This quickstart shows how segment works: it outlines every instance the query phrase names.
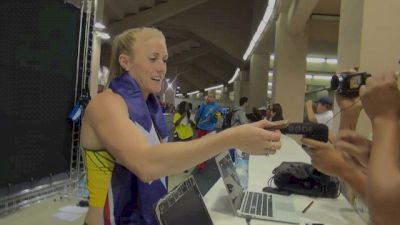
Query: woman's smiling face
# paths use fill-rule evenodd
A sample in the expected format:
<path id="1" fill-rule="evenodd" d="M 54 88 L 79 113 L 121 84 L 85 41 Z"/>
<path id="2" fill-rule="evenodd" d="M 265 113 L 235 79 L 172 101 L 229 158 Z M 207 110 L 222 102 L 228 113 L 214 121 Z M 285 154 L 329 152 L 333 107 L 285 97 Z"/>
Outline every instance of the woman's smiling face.
<path id="1" fill-rule="evenodd" d="M 126 69 L 132 77 L 133 76 L 138 83 L 146 99 L 149 93 L 157 93 L 161 91 L 162 84 L 165 77 L 166 71 L 166 63 L 168 56 L 166 42 L 164 38 L 156 36 L 142 35 L 138 35 L 133 47 L 133 52 L 132 56 L 127 56 L 126 63 Z"/>

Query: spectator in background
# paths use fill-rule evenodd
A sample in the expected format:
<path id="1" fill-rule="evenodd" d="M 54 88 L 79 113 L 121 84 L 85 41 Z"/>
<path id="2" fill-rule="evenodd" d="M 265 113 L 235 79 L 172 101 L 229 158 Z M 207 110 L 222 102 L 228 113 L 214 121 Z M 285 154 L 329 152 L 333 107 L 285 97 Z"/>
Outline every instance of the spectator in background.
<path id="1" fill-rule="evenodd" d="M 332 112 L 333 102 L 330 96 L 326 96 L 322 97 L 318 100 L 316 109 L 316 113 L 314 113 L 313 108 L 313 104 L 312 100 L 308 100 L 306 103 L 306 111 L 307 119 L 309 122 L 325 124 L 331 129 L 332 127 L 333 110 Z"/>
<path id="2" fill-rule="evenodd" d="M 206 102 L 200 106 L 196 114 L 195 118 L 197 130 L 196 131 L 197 137 L 200 138 L 210 133 L 216 133 L 216 124 L 218 120 L 217 115 L 219 111 L 219 106 L 215 101 L 215 93 L 210 92 L 207 96 L 206 98 Z M 205 162 L 203 162 L 198 165 L 198 170 L 203 170 L 205 167 Z"/>
<path id="3" fill-rule="evenodd" d="M 246 116 L 246 109 L 248 106 L 248 98 L 246 97 L 241 97 L 239 101 L 239 106 L 234 107 L 231 122 L 231 127 L 232 127 L 248 123 L 249 122 Z"/>
<path id="4" fill-rule="evenodd" d="M 262 116 L 260 112 L 256 107 L 252 107 L 252 113 L 246 115 L 248 119 L 250 122 L 254 122 L 258 121 L 262 119 Z"/>
<path id="5" fill-rule="evenodd" d="M 189 111 L 189 117 L 190 119 L 193 113 L 193 107 L 192 103 L 188 102 L 188 107 L 189 109 L 188 113 Z"/>
<path id="6" fill-rule="evenodd" d="M 233 108 L 231 121 L 231 127 L 233 127 L 248 123 L 249 122 L 246 115 L 246 109 L 248 106 L 248 98 L 246 97 L 241 97 L 239 100 L 239 106 L 236 106 Z M 229 150 L 231 157 L 234 163 L 236 160 L 236 156 L 237 154 L 236 149 L 233 148 Z"/>
<path id="7" fill-rule="evenodd" d="M 184 101 L 183 101 L 178 105 L 178 109 L 174 114 L 173 121 L 175 128 L 174 142 L 175 141 L 187 141 L 192 139 L 193 135 L 193 128 L 195 124 L 194 123 L 190 118 L 190 110 L 188 102 Z"/>
<path id="8" fill-rule="evenodd" d="M 264 106 L 260 107 L 258 109 L 262 117 L 262 119 L 266 119 L 267 117 L 267 108 Z"/>
<path id="9" fill-rule="evenodd" d="M 271 104 L 267 106 L 266 111 L 266 119 L 270 121 L 271 121 L 272 114 L 271 107 L 272 109 L 272 104 Z"/>
<path id="10" fill-rule="evenodd" d="M 281 105 L 279 103 L 275 103 L 271 105 L 270 106 L 270 110 L 271 114 L 270 121 L 277 121 L 285 119 L 283 117 L 283 111 Z"/>

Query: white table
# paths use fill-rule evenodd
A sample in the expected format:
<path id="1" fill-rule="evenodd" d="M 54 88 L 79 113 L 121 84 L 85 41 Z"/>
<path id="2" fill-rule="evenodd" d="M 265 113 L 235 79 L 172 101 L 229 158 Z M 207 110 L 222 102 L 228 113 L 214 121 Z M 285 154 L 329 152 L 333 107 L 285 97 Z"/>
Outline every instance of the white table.
<path id="1" fill-rule="evenodd" d="M 348 202 L 342 195 L 338 199 L 317 198 L 313 198 L 297 195 L 288 196 L 293 198 L 296 212 L 299 216 L 300 224 L 311 223 L 318 223 L 326 225 L 364 225 L 366 224 L 354 210 Z M 310 158 L 304 151 L 301 146 L 288 136 L 282 135 L 281 141 L 282 143 L 282 149 L 274 155 L 269 157 L 263 156 L 250 156 L 249 167 L 249 180 L 248 182 L 249 190 L 261 192 L 263 187 L 267 186 L 267 181 L 272 175 L 272 170 L 284 161 L 288 161 L 305 162 L 310 163 Z M 236 224 L 247 225 L 245 219 L 234 215 L 231 206 L 228 201 L 227 193 L 221 177 L 203 198 L 209 211 L 211 217 L 215 225 L 232 225 Z M 282 223 L 264 220 L 252 219 L 250 225 L 267 224 L 271 224 L 282 225 Z M 311 201 L 314 201 L 313 205 L 309 208 L 307 212 L 303 214 L 302 211 Z"/>

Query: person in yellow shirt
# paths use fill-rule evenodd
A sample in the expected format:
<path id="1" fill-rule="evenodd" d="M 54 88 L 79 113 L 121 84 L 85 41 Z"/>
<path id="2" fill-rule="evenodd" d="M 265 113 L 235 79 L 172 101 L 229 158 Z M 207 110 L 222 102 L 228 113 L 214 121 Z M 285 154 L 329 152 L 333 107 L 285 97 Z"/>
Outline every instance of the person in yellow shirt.
<path id="1" fill-rule="evenodd" d="M 194 123 L 190 118 L 189 104 L 185 101 L 182 101 L 178 106 L 178 110 L 176 111 L 174 115 L 173 120 L 175 127 L 175 138 L 174 136 L 175 141 L 187 141 L 192 139 L 193 135 L 193 128 L 195 124 Z"/>

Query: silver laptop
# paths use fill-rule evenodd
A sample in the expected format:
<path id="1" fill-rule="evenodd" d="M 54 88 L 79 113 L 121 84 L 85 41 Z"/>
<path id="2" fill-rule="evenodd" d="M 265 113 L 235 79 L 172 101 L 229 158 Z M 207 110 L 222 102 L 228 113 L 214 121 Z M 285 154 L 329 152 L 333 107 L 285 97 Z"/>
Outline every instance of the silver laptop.
<path id="1" fill-rule="evenodd" d="M 228 152 L 219 155 L 215 158 L 220 173 L 228 193 L 228 197 L 234 212 L 237 216 L 244 217 L 248 217 L 283 222 L 295 224 L 299 224 L 299 217 L 295 212 L 292 198 L 287 196 L 273 195 L 261 192 L 257 192 L 245 191 L 241 184 L 233 162 Z"/>

